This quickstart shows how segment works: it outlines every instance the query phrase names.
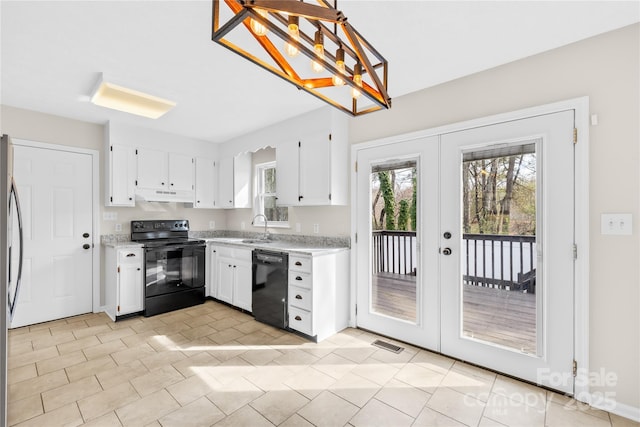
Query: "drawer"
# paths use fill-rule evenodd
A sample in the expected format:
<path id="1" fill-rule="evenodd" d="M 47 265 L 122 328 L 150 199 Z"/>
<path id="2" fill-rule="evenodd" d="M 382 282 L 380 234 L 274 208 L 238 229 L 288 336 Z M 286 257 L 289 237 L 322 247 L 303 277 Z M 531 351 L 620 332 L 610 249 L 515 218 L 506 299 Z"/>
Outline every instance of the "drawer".
<path id="1" fill-rule="evenodd" d="M 217 255 L 222 257 L 233 258 L 234 256 L 234 250 L 232 247 L 228 246 L 217 246 L 213 248 L 216 250 Z"/>
<path id="2" fill-rule="evenodd" d="M 289 326 L 290 328 L 298 331 L 310 336 L 313 336 L 311 317 L 311 313 L 307 311 L 298 309 L 293 307 L 289 307 Z"/>
<path id="3" fill-rule="evenodd" d="M 308 273 L 299 272 L 293 271 L 289 271 L 289 275 L 288 284 L 291 285 L 311 289 L 312 283 L 311 275 Z"/>
<path id="4" fill-rule="evenodd" d="M 138 248 L 132 248 L 130 249 L 120 249 L 118 252 L 118 262 L 120 265 L 125 264 L 143 264 L 143 256 L 142 249 Z"/>
<path id="5" fill-rule="evenodd" d="M 295 286 L 288 286 L 288 301 L 290 306 L 294 306 L 301 309 L 308 311 L 312 311 L 312 299 L 311 290 Z"/>
<path id="6" fill-rule="evenodd" d="M 311 273 L 311 258 L 309 257 L 297 256 L 293 255 L 289 257 L 289 270 L 302 272 Z"/>

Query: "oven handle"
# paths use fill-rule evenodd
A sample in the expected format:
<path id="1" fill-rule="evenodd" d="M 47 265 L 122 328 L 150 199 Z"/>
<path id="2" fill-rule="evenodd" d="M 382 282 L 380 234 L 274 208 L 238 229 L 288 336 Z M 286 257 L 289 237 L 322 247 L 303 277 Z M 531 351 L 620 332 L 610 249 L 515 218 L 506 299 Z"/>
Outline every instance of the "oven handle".
<path id="1" fill-rule="evenodd" d="M 196 244 L 194 245 L 180 245 L 162 246 L 150 248 L 145 248 L 146 253 L 147 252 L 167 252 L 178 249 L 195 248 L 206 248 L 206 244 Z"/>

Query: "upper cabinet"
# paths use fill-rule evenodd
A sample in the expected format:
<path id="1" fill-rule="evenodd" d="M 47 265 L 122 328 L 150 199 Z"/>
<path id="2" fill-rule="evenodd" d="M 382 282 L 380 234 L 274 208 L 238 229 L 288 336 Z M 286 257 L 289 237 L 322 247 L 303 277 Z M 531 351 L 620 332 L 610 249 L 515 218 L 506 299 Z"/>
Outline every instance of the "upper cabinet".
<path id="1" fill-rule="evenodd" d="M 290 141 L 278 145 L 276 153 L 277 181 L 277 201 L 280 205 L 289 206 L 347 205 L 347 191 L 348 187 L 347 182 L 348 154 L 346 137 L 342 135 L 335 135 L 327 130 L 303 135 L 296 141 Z"/>
<path id="2" fill-rule="evenodd" d="M 252 153 L 243 153 L 232 157 L 224 157 L 219 160 L 218 193 L 219 205 L 223 208 L 252 208 Z"/>
<path id="3" fill-rule="evenodd" d="M 137 160 L 137 188 L 136 193 L 140 199 L 151 201 L 163 201 L 186 202 L 192 203 L 194 198 L 194 174 L 195 166 L 193 157 L 179 153 L 170 153 L 154 149 L 140 148 L 136 150 Z"/>
<path id="4" fill-rule="evenodd" d="M 201 157 L 197 157 L 195 160 L 195 195 L 193 208 L 205 208 L 209 209 L 217 207 L 218 193 L 217 165 L 215 160 Z"/>
<path id="5" fill-rule="evenodd" d="M 108 145 L 107 163 L 105 169 L 106 173 L 105 182 L 105 194 L 106 198 L 105 202 L 105 206 L 121 206 L 130 207 L 135 205 L 135 183 L 136 177 L 135 150 L 131 147 L 119 145 Z"/>

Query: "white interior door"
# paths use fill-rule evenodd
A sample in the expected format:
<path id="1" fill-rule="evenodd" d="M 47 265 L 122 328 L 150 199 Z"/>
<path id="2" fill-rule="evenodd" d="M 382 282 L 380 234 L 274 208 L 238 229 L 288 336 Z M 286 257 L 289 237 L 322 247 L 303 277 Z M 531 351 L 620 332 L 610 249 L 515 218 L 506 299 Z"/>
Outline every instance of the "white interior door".
<path id="1" fill-rule="evenodd" d="M 574 110 L 441 135 L 441 218 L 439 242 L 440 247 L 442 323 L 441 348 L 443 353 L 568 393 L 573 393 L 574 245 L 574 146 L 573 142 Z M 509 194 L 509 183 L 520 186 L 518 198 L 531 197 L 531 201 L 517 206 L 514 190 Z"/>
<path id="2" fill-rule="evenodd" d="M 11 327 L 17 327 L 85 313 L 92 311 L 92 264 L 94 236 L 93 229 L 92 159 L 90 155 L 50 149 L 21 146 L 15 145 L 14 175 L 20 193 L 24 224 L 24 253 L 23 276 L 16 312 Z"/>
<path id="3" fill-rule="evenodd" d="M 439 310 L 437 274 L 438 266 L 438 256 L 436 251 L 424 252 L 424 242 L 435 242 L 438 237 L 438 187 L 439 183 L 438 162 L 438 137 L 431 137 L 357 151 L 357 203 L 356 207 L 357 225 L 357 326 L 434 350 L 439 349 Z M 381 209 L 375 201 L 380 198 L 380 173 L 395 173 L 397 190 L 407 193 L 405 199 L 411 198 L 411 170 L 415 172 L 416 202 L 416 227 L 408 227 L 416 233 L 390 230 L 379 219 Z"/>

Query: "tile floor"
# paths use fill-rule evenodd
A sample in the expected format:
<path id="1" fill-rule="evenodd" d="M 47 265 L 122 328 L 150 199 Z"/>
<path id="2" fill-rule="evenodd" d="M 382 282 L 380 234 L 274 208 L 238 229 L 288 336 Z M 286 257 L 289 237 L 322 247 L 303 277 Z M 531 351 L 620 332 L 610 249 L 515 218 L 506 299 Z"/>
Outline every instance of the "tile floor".
<path id="1" fill-rule="evenodd" d="M 274 426 L 463 426 L 626 426 L 638 424 L 605 412 L 583 406 L 568 398 L 423 350 L 402 344 L 406 349 L 398 354 L 371 346 L 377 336 L 360 330 L 348 329 L 318 344 L 257 322 L 250 316 L 209 300 L 202 305 L 149 318 L 137 317 L 113 323 L 105 314 L 89 314 L 12 330 L 9 337 L 8 412 L 9 426 Z"/>

